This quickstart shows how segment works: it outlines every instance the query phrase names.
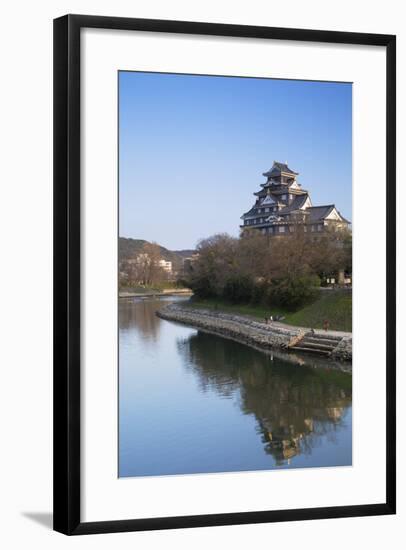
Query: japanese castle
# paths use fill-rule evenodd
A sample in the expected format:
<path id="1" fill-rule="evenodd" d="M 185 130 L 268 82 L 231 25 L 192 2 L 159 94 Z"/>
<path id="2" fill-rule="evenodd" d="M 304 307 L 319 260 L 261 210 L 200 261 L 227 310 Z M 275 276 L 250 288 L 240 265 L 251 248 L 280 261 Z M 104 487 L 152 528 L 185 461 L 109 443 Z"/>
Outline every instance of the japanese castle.
<path id="1" fill-rule="evenodd" d="M 267 179 L 266 183 L 261 184 L 262 189 L 255 193 L 256 199 L 255 203 L 250 210 L 241 216 L 243 222 L 242 229 L 254 228 L 262 231 L 263 234 L 276 235 L 288 234 L 293 231 L 298 224 L 307 232 L 323 232 L 326 228 L 341 229 L 348 228 L 350 222 L 343 217 L 333 204 L 313 207 L 309 192 L 301 187 L 297 180 L 298 173 L 290 169 L 287 164 L 274 161 L 272 168 L 263 174 Z"/>

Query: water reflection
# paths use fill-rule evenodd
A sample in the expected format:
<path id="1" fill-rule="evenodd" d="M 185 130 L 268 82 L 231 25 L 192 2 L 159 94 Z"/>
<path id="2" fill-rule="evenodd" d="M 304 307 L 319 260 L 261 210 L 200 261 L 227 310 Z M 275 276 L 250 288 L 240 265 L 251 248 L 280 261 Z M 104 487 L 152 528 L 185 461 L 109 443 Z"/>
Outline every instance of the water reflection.
<path id="1" fill-rule="evenodd" d="M 119 387 L 119 476 L 163 475 L 214 472 L 349 465 L 352 461 L 352 440 L 351 409 L 352 375 L 333 368 L 327 361 L 276 353 L 265 353 L 227 339 L 182 325 L 162 320 L 155 315 L 156 310 L 171 301 L 185 298 L 168 298 L 161 299 L 122 299 L 119 304 Z"/>
<path id="2" fill-rule="evenodd" d="M 347 373 L 331 368 L 314 368 L 303 365 L 299 366 L 273 358 L 271 354 L 255 352 L 246 346 L 199 331 L 198 333 L 178 342 L 179 353 L 184 356 L 187 368 L 192 369 L 198 379 L 201 390 L 213 389 L 224 397 L 231 396 L 237 388 L 240 394 L 239 405 L 243 414 L 252 414 L 256 418 L 266 453 L 273 455 L 278 465 L 300 453 L 311 454 L 312 448 L 320 443 L 320 437 L 328 435 L 332 442 L 336 430 L 342 425 L 345 411 L 351 405 L 352 377 Z"/>
<path id="3" fill-rule="evenodd" d="M 168 301 L 173 301 L 177 298 L 162 297 L 160 298 L 126 298 L 120 299 L 119 306 L 119 325 L 120 331 L 127 332 L 135 331 L 141 333 L 144 338 L 151 339 L 156 341 L 159 336 L 159 331 L 161 323 L 159 319 L 155 314 L 156 309 L 168 303 Z"/>

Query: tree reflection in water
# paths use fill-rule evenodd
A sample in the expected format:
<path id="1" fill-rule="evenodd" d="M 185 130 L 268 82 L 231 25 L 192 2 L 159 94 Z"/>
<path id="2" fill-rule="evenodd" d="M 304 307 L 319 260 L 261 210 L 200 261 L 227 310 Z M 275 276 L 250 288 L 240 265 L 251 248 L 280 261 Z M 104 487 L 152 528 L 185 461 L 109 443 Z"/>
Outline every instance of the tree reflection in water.
<path id="1" fill-rule="evenodd" d="M 153 300 L 151 299 L 145 300 L 141 298 L 126 298 L 120 300 L 120 306 L 119 325 L 120 331 L 124 332 L 139 331 L 143 338 L 155 341 L 159 338 L 160 320 L 155 314 L 155 310 L 163 305 L 164 300 Z"/>
<path id="2" fill-rule="evenodd" d="M 324 368 L 293 364 L 275 357 L 270 354 L 257 351 L 236 342 L 199 331 L 188 338 L 177 342 L 178 350 L 184 357 L 188 369 L 192 370 L 198 379 L 202 392 L 212 388 L 225 398 L 231 397 L 238 389 L 240 396 L 240 408 L 244 414 L 254 415 L 258 423 L 258 431 L 264 444 L 265 451 L 273 456 L 277 464 L 282 465 L 298 454 L 311 454 L 313 448 L 317 446 L 322 436 L 334 440 L 335 433 L 345 421 L 344 416 L 352 401 L 352 378 L 351 374 L 329 367 L 327 360 Z"/>

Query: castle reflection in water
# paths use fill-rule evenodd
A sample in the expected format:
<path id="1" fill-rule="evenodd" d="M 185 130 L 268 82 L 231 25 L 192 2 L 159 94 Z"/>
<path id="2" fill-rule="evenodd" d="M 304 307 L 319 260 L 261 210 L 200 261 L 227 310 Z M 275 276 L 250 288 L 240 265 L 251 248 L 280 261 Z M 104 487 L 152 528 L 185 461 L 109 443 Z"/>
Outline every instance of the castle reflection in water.
<path id="1" fill-rule="evenodd" d="M 234 393 L 238 387 L 240 391 L 240 406 L 243 413 L 255 416 L 266 453 L 273 455 L 277 464 L 289 463 L 290 459 L 301 453 L 311 454 L 312 448 L 318 444 L 322 436 L 334 441 L 335 433 L 343 421 L 343 417 L 352 400 L 352 375 L 333 368 L 324 368 L 286 362 L 282 363 L 270 353 L 252 353 L 251 349 L 227 339 L 214 340 L 212 335 L 200 331 L 187 339 L 178 341 L 178 351 L 186 356 L 188 368 L 192 369 L 198 377 L 202 390 L 210 388 L 219 392 L 223 397 Z"/>
<path id="2" fill-rule="evenodd" d="M 325 359 L 274 352 L 264 352 L 225 338 L 159 319 L 154 313 L 173 299 L 122 300 L 119 304 L 120 371 L 119 477 L 133 476 L 160 475 L 328 466 L 346 466 L 352 464 L 352 375 Z"/>

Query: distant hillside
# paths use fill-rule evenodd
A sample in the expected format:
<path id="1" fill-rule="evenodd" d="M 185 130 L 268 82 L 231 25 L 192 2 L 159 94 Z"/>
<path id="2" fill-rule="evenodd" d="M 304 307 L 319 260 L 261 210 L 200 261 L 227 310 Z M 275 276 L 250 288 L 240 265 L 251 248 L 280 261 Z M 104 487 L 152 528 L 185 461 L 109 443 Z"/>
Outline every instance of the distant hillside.
<path id="1" fill-rule="evenodd" d="M 136 239 L 119 237 L 119 261 L 133 258 L 137 255 L 142 252 L 143 247 L 148 241 L 141 239 Z M 181 250 L 171 251 L 166 248 L 159 245 L 161 255 L 164 260 L 172 262 L 174 270 L 178 270 L 181 268 L 183 259 L 192 255 L 196 251 L 192 250 Z"/>

